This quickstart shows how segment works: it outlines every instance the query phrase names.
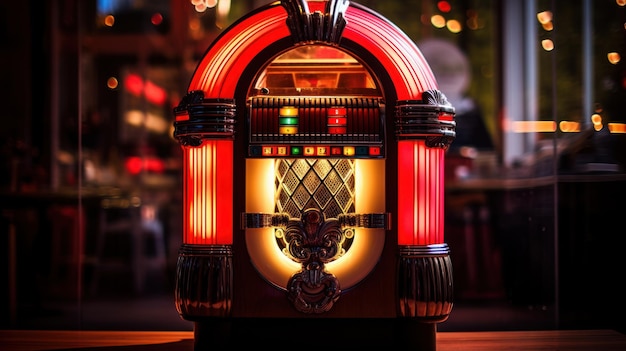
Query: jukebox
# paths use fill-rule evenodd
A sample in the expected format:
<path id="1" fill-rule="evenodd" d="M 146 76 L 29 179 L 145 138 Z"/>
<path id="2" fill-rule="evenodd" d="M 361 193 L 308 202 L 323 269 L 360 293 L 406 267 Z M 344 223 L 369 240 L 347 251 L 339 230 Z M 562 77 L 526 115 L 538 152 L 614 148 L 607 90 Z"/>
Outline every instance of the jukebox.
<path id="1" fill-rule="evenodd" d="M 436 324 L 446 320 L 452 308 L 452 271 L 449 248 L 444 241 L 443 194 L 445 152 L 455 136 L 454 109 L 438 89 L 433 74 L 416 45 L 392 23 L 366 7 L 346 1 L 282 0 L 260 7 L 225 29 L 206 51 L 191 79 L 187 94 L 175 109 L 174 135 L 183 149 L 183 241 L 177 262 L 175 304 L 181 318 L 194 322 L 195 349 L 259 342 L 338 346 L 362 343 L 395 343 L 435 349 Z"/>

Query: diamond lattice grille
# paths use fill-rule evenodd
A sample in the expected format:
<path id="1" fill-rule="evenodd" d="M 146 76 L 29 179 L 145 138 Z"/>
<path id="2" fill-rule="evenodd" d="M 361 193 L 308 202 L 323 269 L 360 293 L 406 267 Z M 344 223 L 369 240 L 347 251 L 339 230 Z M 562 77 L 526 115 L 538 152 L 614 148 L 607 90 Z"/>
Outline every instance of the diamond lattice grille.
<path id="1" fill-rule="evenodd" d="M 354 173 L 355 165 L 354 160 L 344 159 L 276 159 L 276 202 L 275 211 L 288 213 L 293 218 L 301 218 L 301 213 L 307 208 L 317 208 L 322 211 L 326 218 L 337 218 L 339 214 L 354 212 Z"/>

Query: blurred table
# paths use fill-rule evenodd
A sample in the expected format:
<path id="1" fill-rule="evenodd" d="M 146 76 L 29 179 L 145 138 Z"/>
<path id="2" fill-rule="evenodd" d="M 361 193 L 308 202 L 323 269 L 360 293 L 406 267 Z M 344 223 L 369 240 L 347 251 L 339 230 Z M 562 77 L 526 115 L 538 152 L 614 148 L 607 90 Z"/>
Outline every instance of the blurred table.
<path id="1" fill-rule="evenodd" d="M 193 331 L 73 331 L 1 330 L 0 335 L 0 350 L 7 351 L 80 350 L 86 351 L 127 350 L 139 351 L 144 350 L 166 351 L 171 350 L 180 351 L 193 350 Z M 437 337 L 437 351 L 458 350 L 471 351 L 532 350 L 587 351 L 591 350 L 620 351 L 626 350 L 626 335 L 610 330 L 560 330 L 554 331 L 450 332 L 438 332 Z M 272 345 L 277 346 L 275 338 Z M 320 349 L 324 348 L 322 339 Z"/>

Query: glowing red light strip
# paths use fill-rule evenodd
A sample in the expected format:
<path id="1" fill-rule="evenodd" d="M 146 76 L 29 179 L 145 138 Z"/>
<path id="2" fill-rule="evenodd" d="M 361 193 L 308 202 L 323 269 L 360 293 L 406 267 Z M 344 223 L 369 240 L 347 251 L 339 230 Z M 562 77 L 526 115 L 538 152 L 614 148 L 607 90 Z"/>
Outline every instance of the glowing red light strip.
<path id="1" fill-rule="evenodd" d="M 403 245 L 426 245 L 443 243 L 443 217 L 444 203 L 443 165 L 444 149 L 426 147 L 424 140 L 410 140 L 398 142 L 398 244 Z"/>
<path id="2" fill-rule="evenodd" d="M 247 66 L 261 51 L 274 42 L 290 35 L 289 28 L 283 24 L 287 13 L 279 4 L 264 11 L 242 19 L 236 26 L 225 32 L 209 49 L 198 66 L 197 72 L 195 73 L 189 86 L 189 90 L 205 90 L 205 98 L 233 97 L 238 80 L 231 77 L 240 77 Z"/>
<path id="3" fill-rule="evenodd" d="M 266 47 L 292 35 L 284 24 L 288 14 L 277 1 L 275 5 L 244 18 L 212 44 L 200 63 L 189 86 L 188 90 L 203 90 L 206 98 L 233 98 L 238 81 L 230 77 L 240 77 L 245 69 Z M 373 13 L 350 6 L 345 13 L 347 25 L 343 32 L 343 37 L 361 45 L 375 56 L 387 71 L 392 81 L 396 82 L 397 100 L 412 99 L 420 99 L 423 91 L 437 88 L 436 80 L 425 59 L 414 42 L 393 24 Z M 311 2 L 311 9 L 324 4 Z"/>
<path id="4" fill-rule="evenodd" d="M 401 82 L 405 84 L 396 84 L 398 99 L 413 99 L 421 96 L 421 92 L 430 89 L 437 89 L 437 84 L 433 74 L 425 59 L 415 44 L 396 27 L 392 24 L 367 12 L 361 11 L 354 7 L 350 7 L 346 13 L 346 18 L 348 25 L 344 31 L 344 37 L 348 38 L 363 45 L 379 59 L 395 82 Z"/>
<path id="5" fill-rule="evenodd" d="M 186 181 L 184 187 L 184 212 L 187 216 L 183 224 L 184 236 L 184 243 L 191 244 L 232 244 L 232 158 L 233 152 L 232 141 L 216 140 L 204 140 L 202 147 L 184 147 L 185 156 L 184 167 L 186 174 Z"/>

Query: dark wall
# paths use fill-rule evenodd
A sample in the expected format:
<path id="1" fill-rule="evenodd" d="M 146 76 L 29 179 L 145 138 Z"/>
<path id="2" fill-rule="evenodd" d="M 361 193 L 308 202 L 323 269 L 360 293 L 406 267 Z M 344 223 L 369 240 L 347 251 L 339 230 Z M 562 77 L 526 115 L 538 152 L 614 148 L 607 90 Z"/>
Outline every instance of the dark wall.
<path id="1" fill-rule="evenodd" d="M 42 3 L 30 1 L 5 1 L 0 4 L 0 60 L 3 88 L 0 133 L 1 163 L 0 168 L 0 187 L 10 186 L 11 182 L 12 167 L 19 167 L 20 177 L 38 177 L 35 165 L 45 165 L 49 162 L 46 153 L 49 143 L 49 123 L 46 117 L 48 109 L 49 72 L 50 58 L 48 46 L 49 38 L 46 2 Z"/>

